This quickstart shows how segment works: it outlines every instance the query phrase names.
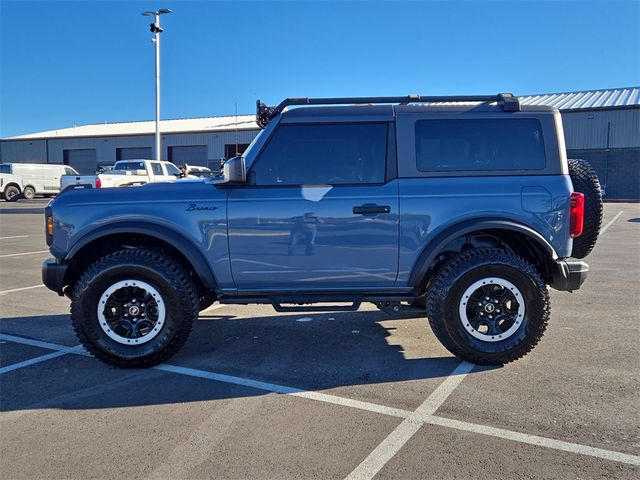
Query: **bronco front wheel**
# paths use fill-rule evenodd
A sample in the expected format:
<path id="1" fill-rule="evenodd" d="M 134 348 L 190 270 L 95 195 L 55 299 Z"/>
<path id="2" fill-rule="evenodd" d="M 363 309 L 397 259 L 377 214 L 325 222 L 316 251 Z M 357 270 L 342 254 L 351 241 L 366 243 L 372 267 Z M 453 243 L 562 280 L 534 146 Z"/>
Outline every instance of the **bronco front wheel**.
<path id="1" fill-rule="evenodd" d="M 427 293 L 427 315 L 434 334 L 450 352 L 462 359 L 481 365 L 501 365 L 515 360 L 527 354 L 537 343 L 543 335 L 547 325 L 550 311 L 548 290 L 542 278 L 535 268 L 522 258 L 508 251 L 499 249 L 473 249 L 451 258 L 436 274 Z"/>
<path id="2" fill-rule="evenodd" d="M 121 250 L 106 256 L 91 265 L 77 283 L 73 291 L 71 309 L 71 319 L 76 334 L 83 345 L 94 357 L 108 364 L 120 367 L 149 367 L 162 362 L 178 351 L 187 339 L 199 311 L 197 290 L 188 274 L 180 264 L 162 252 L 141 248 Z"/>

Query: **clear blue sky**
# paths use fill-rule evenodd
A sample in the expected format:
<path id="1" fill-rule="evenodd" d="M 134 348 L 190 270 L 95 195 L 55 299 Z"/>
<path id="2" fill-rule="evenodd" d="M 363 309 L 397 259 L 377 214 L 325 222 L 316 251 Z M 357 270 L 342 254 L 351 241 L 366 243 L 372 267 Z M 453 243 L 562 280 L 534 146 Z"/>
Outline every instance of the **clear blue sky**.
<path id="1" fill-rule="evenodd" d="M 502 91 L 526 94 L 640 85 L 640 1 L 502 2 L 373 2 L 359 1 L 325 2 L 111 1 L 41 2 L 0 0 L 0 137 L 90 123 L 152 119 L 154 115 L 153 50 L 148 18 L 139 15 L 142 10 L 171 7 L 175 13 L 161 17 L 165 31 L 162 35 L 162 118 L 177 118 L 233 114 L 236 101 L 240 113 L 253 113 L 256 97 L 275 104 L 286 96 L 329 96 L 491 93 Z"/>

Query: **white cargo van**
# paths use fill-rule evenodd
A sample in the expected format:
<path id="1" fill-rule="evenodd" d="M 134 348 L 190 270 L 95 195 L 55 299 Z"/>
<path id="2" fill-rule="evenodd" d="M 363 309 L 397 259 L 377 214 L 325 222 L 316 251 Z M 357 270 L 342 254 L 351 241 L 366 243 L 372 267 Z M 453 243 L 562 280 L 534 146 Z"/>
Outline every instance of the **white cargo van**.
<path id="1" fill-rule="evenodd" d="M 77 175 L 78 173 L 72 168 L 66 165 L 5 163 L 0 165 L 0 192 L 6 201 L 15 201 L 21 196 L 27 199 L 32 199 L 36 195 L 51 195 L 59 193 L 60 189 L 60 177 L 63 175 Z"/>

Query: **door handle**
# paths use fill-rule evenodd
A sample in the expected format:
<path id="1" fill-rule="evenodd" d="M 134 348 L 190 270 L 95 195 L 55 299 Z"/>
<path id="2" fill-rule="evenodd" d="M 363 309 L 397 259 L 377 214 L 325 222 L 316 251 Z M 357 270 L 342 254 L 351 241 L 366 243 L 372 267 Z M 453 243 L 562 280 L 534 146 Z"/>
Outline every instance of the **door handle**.
<path id="1" fill-rule="evenodd" d="M 364 205 L 353 207 L 353 214 L 370 215 L 374 215 L 384 213 L 390 213 L 391 207 L 388 205 L 364 204 Z"/>

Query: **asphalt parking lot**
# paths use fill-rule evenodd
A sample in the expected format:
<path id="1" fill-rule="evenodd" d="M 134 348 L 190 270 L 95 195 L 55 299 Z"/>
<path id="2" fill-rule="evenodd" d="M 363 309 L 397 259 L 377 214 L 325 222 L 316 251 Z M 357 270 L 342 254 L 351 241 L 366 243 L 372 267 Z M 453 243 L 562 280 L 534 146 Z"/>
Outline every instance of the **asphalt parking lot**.
<path id="1" fill-rule="evenodd" d="M 43 199 L 30 202 L 0 203 L 0 466 L 3 478 L 261 478 L 461 478 L 513 479 L 528 478 L 637 478 L 640 474 L 640 308 L 640 204 L 606 204 L 603 232 L 594 252 L 588 258 L 590 277 L 580 291 L 573 293 L 552 292 L 552 320 L 543 341 L 526 358 L 502 368 L 476 368 L 451 356 L 435 339 L 424 318 L 392 318 L 370 306 L 353 313 L 278 314 L 271 307 L 214 305 L 202 315 L 185 347 L 169 363 L 149 370 L 119 370 L 102 365 L 79 348 L 68 319 L 69 301 L 40 286 L 40 263 L 49 256 L 43 237 Z"/>

